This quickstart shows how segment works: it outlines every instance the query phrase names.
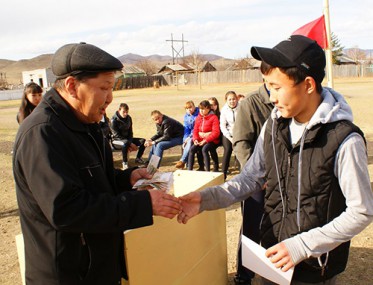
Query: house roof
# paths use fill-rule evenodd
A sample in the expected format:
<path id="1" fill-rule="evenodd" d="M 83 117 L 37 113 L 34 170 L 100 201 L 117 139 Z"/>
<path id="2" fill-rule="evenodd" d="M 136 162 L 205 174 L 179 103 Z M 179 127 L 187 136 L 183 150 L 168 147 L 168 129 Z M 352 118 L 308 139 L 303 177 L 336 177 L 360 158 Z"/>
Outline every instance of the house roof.
<path id="1" fill-rule="evenodd" d="M 188 71 L 193 70 L 192 68 L 185 64 L 169 64 L 164 66 L 157 72 L 160 73 L 174 72 L 181 71 Z"/>
<path id="2" fill-rule="evenodd" d="M 133 66 L 127 65 L 122 68 L 123 73 L 128 74 L 145 74 L 145 71 L 140 68 L 136 66 Z"/>
<path id="3" fill-rule="evenodd" d="M 357 64 L 356 61 L 346 55 L 340 55 L 342 56 L 338 56 L 338 58 L 336 59 L 338 59 L 340 63 L 345 64 Z"/>

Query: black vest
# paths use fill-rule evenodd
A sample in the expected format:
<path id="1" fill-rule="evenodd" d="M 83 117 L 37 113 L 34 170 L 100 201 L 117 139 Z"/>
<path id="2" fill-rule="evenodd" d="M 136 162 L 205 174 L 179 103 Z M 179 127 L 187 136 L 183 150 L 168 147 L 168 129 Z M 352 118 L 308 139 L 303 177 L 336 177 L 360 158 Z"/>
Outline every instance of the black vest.
<path id="1" fill-rule="evenodd" d="M 326 224 L 342 213 L 346 208 L 346 202 L 339 185 L 338 180 L 334 173 L 334 167 L 336 154 L 340 145 L 349 134 L 356 132 L 364 136 L 360 129 L 348 121 L 342 121 L 317 125 L 307 131 L 302 151 L 301 182 L 299 226 L 297 217 L 298 201 L 298 168 L 300 149 L 300 145 L 291 146 L 290 142 L 289 119 L 280 118 L 274 122 L 274 134 L 272 138 L 272 125 L 273 121 L 270 117 L 267 123 L 264 142 L 264 147 L 267 183 L 265 198 L 264 214 L 261 227 L 261 241 L 263 246 L 267 248 L 295 235 Z M 325 272 L 320 266 L 316 258 L 309 258 L 298 264 L 295 268 L 293 279 L 304 282 L 312 283 L 321 282 L 343 272 L 347 263 L 350 242 L 345 242 L 330 252 Z M 280 193 L 273 149 L 274 143 L 283 199 L 283 203 Z M 323 262 L 326 255 L 322 255 Z"/>

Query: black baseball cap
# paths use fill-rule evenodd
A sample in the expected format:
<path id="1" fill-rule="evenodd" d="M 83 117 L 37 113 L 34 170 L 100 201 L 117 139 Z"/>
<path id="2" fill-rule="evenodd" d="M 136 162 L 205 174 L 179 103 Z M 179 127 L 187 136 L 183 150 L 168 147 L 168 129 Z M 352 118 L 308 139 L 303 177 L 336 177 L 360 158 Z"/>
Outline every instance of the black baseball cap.
<path id="1" fill-rule="evenodd" d="M 325 54 L 322 48 L 317 43 L 317 42 L 307 37 L 299 35 L 292 35 L 289 39 L 282 41 L 273 48 L 266 48 L 253 46 L 251 49 L 251 54 L 255 59 L 263 61 L 272 66 L 282 68 L 297 67 L 304 70 L 306 74 L 314 78 L 316 82 L 321 83 L 325 75 L 325 67 L 326 63 Z"/>
<path id="2" fill-rule="evenodd" d="M 55 53 L 52 60 L 52 72 L 59 78 L 64 78 L 70 75 L 75 75 L 84 72 L 101 72 L 122 70 L 123 64 L 118 59 L 99 48 L 93 45 L 82 42 L 80 43 L 74 43 L 65 45 L 59 48 Z"/>

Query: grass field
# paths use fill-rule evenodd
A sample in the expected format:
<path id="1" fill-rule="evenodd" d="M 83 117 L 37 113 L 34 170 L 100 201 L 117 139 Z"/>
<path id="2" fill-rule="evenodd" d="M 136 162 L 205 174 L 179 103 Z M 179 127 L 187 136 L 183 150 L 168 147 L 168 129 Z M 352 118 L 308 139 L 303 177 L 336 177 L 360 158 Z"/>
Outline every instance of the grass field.
<path id="1" fill-rule="evenodd" d="M 115 112 L 122 101 L 129 104 L 131 116 L 134 122 L 134 136 L 149 138 L 155 131 L 155 127 L 150 117 L 150 112 L 156 108 L 165 114 L 182 121 L 184 113 L 183 105 L 186 101 L 192 100 L 197 104 L 202 100 L 213 96 L 217 97 L 222 107 L 224 95 L 228 90 L 233 90 L 239 93 L 246 94 L 257 89 L 261 84 L 253 84 L 221 85 L 197 87 L 168 87 L 118 91 L 114 93 L 114 99 L 107 111 L 109 118 Z M 1 232 L 0 255 L 0 285 L 17 285 L 21 284 L 14 236 L 20 233 L 19 219 L 12 175 L 11 152 L 18 125 L 16 121 L 16 116 L 20 101 L 16 100 L 13 101 L 0 101 L 0 187 L 1 191 L 0 200 L 0 228 Z M 369 164 L 370 177 L 373 178 L 373 113 L 372 109 L 373 97 L 373 78 L 364 78 L 360 79 L 335 79 L 335 89 L 344 95 L 354 113 L 354 122 L 362 129 L 366 136 L 368 144 Z M 347 271 L 342 274 L 338 284 L 361 285 L 373 284 L 373 272 L 370 268 L 373 263 L 373 226 L 371 225 L 353 239 Z M 237 239 L 241 222 L 239 205 L 234 205 L 226 210 L 227 218 L 228 270 L 230 276 L 228 284 L 232 284 L 232 276 L 235 271 L 235 264 Z M 174 165 L 179 158 L 181 151 L 177 148 L 165 152 L 164 158 L 160 171 L 174 171 Z M 115 153 L 114 157 L 117 167 L 121 164 L 120 153 Z M 237 174 L 237 170 L 232 167 L 231 171 L 232 175 Z M 145 151 L 144 158 L 148 155 L 148 150 Z M 133 155 L 131 155 L 130 164 L 133 160 Z M 221 156 L 221 149 L 218 150 Z"/>

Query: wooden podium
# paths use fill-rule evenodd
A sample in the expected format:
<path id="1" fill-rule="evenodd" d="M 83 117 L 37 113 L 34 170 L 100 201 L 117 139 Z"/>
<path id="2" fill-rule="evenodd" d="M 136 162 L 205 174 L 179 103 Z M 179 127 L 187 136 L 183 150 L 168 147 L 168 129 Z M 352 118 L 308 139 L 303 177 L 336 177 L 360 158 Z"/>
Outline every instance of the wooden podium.
<path id="1" fill-rule="evenodd" d="M 125 253 L 129 280 L 121 283 L 125 285 L 144 285 L 151 284 L 174 285 L 216 285 L 227 285 L 227 254 L 226 231 L 226 218 L 224 209 L 213 211 L 206 211 L 191 219 L 186 225 L 177 223 L 176 217 L 172 220 L 160 217 L 154 217 L 154 225 L 125 232 Z M 193 191 L 203 189 L 209 186 L 218 185 L 224 182 L 224 177 L 222 173 L 192 171 L 176 170 L 174 174 L 174 194 L 178 197 Z"/>

